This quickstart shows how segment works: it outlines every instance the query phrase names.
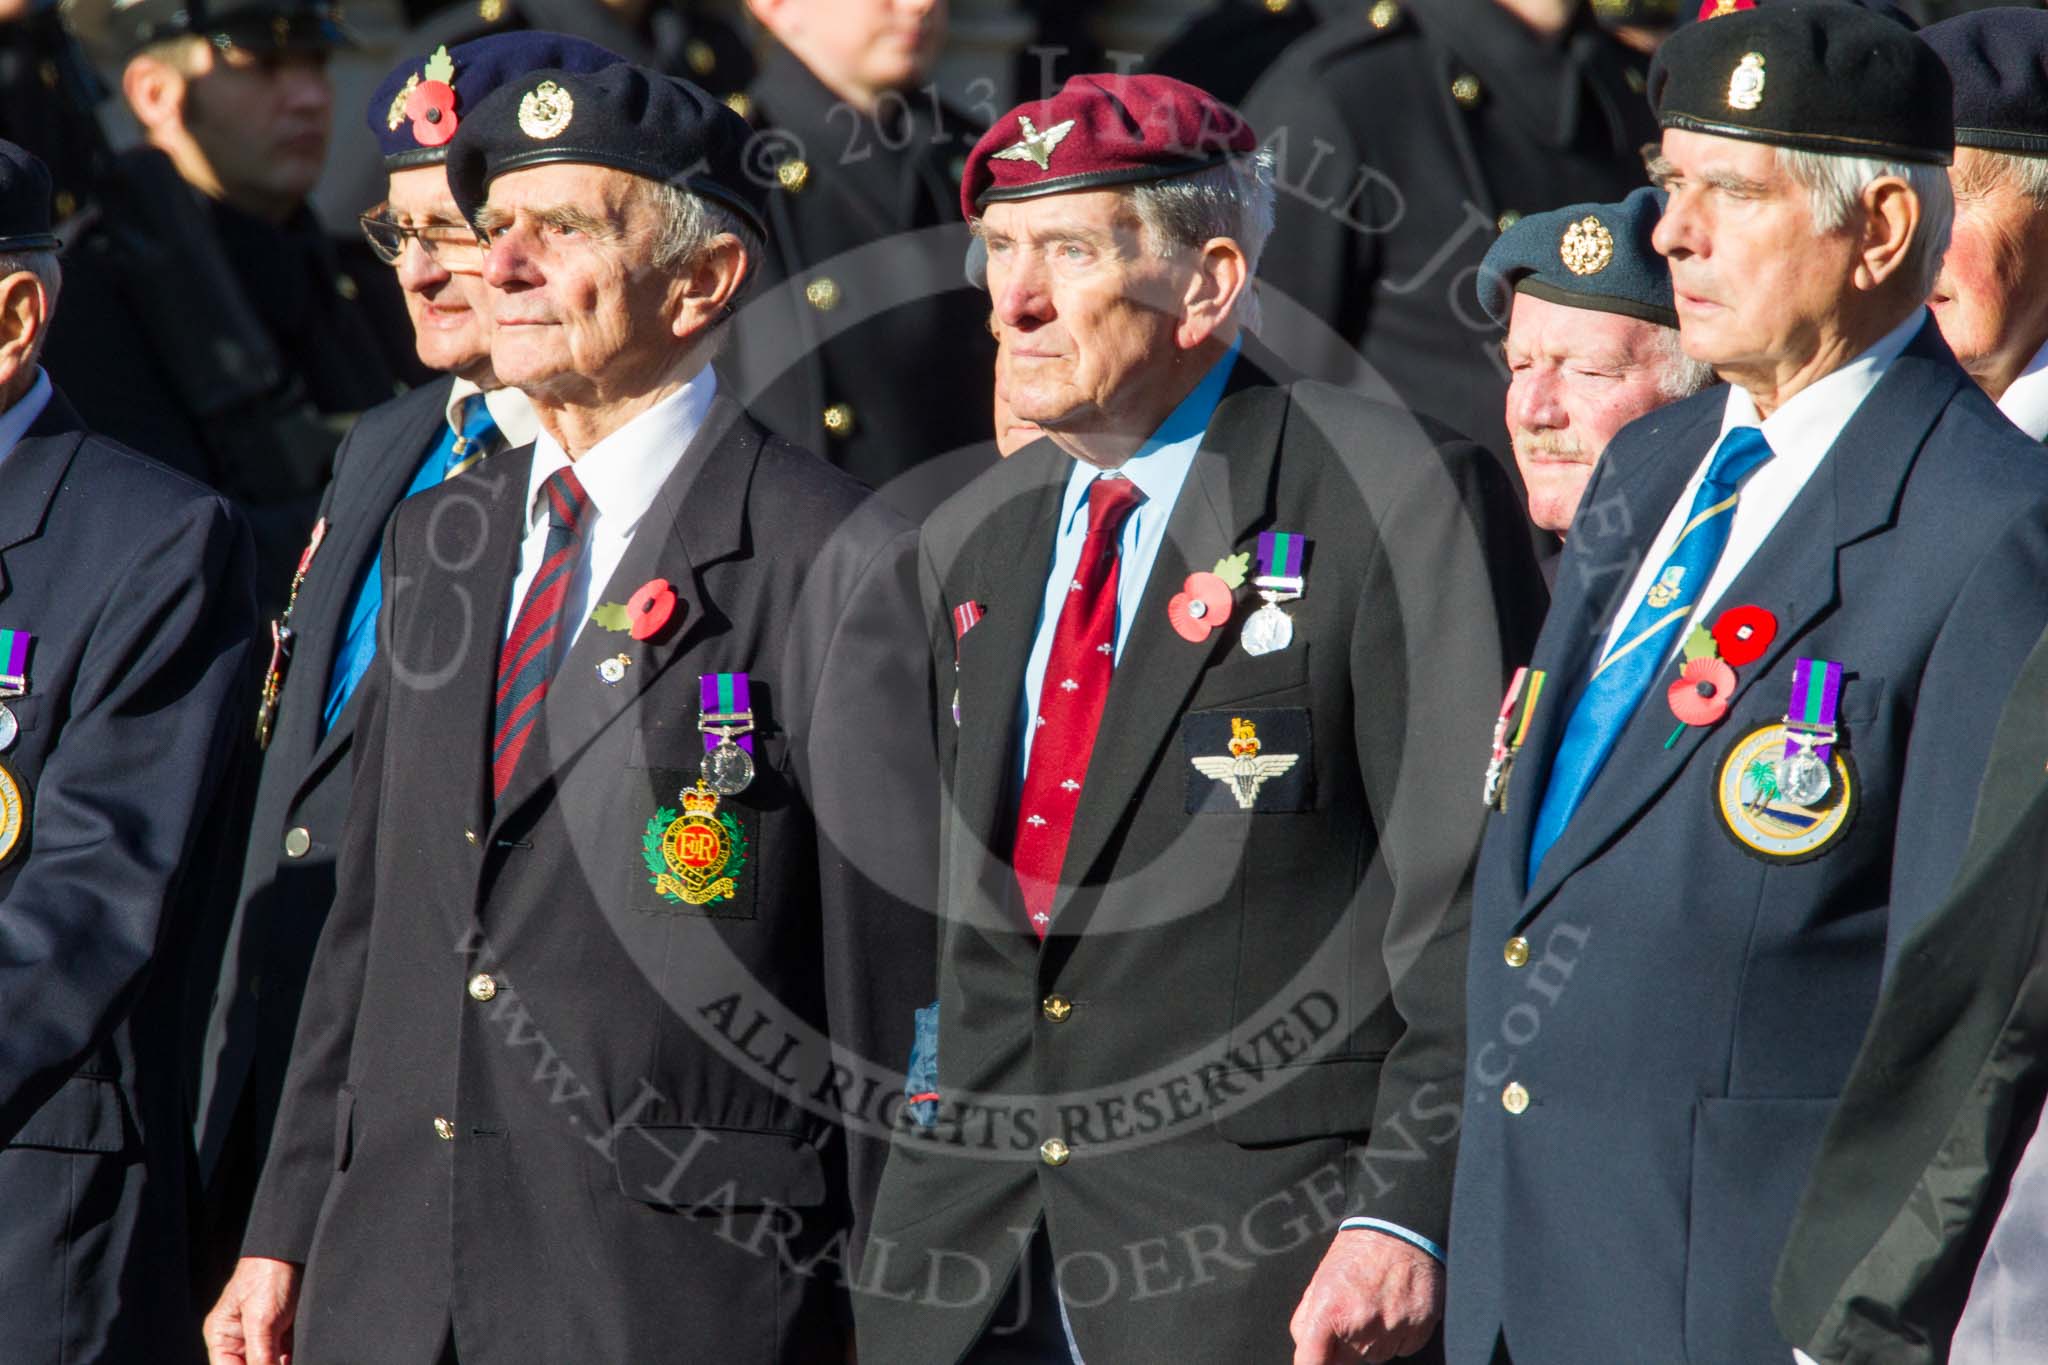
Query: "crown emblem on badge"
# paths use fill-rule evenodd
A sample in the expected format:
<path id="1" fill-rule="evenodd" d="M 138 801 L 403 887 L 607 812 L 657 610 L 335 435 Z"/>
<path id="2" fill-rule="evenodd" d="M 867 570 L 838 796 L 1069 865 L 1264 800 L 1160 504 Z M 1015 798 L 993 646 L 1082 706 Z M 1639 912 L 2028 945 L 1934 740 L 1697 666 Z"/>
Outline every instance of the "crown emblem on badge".
<path id="1" fill-rule="evenodd" d="M 719 804 L 719 799 L 717 793 L 693 788 L 685 788 L 680 793 L 681 804 L 686 814 L 709 815 L 715 813 Z"/>
<path id="2" fill-rule="evenodd" d="M 1726 101 L 1730 108 L 1740 111 L 1753 111 L 1760 106 L 1765 88 L 1765 59 L 1761 53 L 1749 52 L 1742 56 L 1731 76 Z"/>
<path id="3" fill-rule="evenodd" d="M 550 79 L 542 82 L 522 98 L 517 115 L 518 127 L 528 136 L 538 140 L 550 139 L 560 134 L 569 124 L 573 115 L 574 103 L 570 93 Z"/>
<path id="4" fill-rule="evenodd" d="M 1202 776 L 1224 784 L 1241 810 L 1254 810 L 1260 789 L 1267 780 L 1282 776 L 1291 770 L 1300 758 L 1298 754 L 1262 754 L 1254 722 L 1233 715 L 1230 719 L 1232 737 L 1227 746 L 1230 757 L 1203 755 L 1191 757 L 1191 763 Z"/>
<path id="5" fill-rule="evenodd" d="M 1070 119 L 1039 132 L 1029 117 L 1019 116 L 1019 123 L 1023 136 L 1019 142 L 992 155 L 991 159 L 1029 161 L 1042 170 L 1049 169 L 1050 156 L 1075 126 L 1075 120 Z"/>
<path id="6" fill-rule="evenodd" d="M 1611 264 L 1614 253 L 1614 238 L 1596 216 L 1588 215 L 1568 225 L 1560 239 L 1559 252 L 1561 261 L 1574 275 L 1585 276 L 1597 273 Z"/>

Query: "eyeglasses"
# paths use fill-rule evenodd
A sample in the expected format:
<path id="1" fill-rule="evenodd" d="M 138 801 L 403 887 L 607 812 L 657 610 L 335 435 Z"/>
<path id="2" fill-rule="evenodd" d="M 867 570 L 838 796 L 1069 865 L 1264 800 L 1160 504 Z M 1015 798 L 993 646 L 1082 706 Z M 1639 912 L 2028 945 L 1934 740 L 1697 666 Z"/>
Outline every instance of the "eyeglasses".
<path id="1" fill-rule="evenodd" d="M 417 227 L 405 226 L 379 213 L 359 216 L 359 223 L 370 246 L 379 259 L 389 265 L 397 265 L 404 253 L 408 240 L 416 240 L 430 260 L 451 271 L 477 271 L 481 265 L 484 248 L 472 229 L 465 225 L 429 224 Z"/>

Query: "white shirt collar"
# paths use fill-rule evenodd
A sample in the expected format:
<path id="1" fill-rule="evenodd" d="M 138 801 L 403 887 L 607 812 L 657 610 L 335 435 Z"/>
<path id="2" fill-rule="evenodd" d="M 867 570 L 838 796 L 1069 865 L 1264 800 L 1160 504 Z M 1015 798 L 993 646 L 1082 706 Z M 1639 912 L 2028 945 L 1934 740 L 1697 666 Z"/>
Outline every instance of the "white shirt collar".
<path id="1" fill-rule="evenodd" d="M 544 516 L 538 493 L 547 476 L 571 465 L 600 519 L 616 534 L 630 534 L 679 462 L 701 426 L 716 393 L 715 371 L 707 365 L 686 384 L 591 447 L 583 456 L 572 462 L 553 435 L 542 428 L 536 438 L 528 491 L 529 530 Z"/>
<path id="2" fill-rule="evenodd" d="M 2009 419 L 2032 439 L 2038 442 L 2048 438 L 2048 342 L 2044 342 L 2021 373 L 2012 383 L 1998 401 L 1998 407 Z"/>
<path id="3" fill-rule="evenodd" d="M 38 367 L 36 379 L 24 396 L 0 416 L 0 458 L 11 452 L 43 413 L 54 393 L 53 387 L 45 371 Z"/>
<path id="4" fill-rule="evenodd" d="M 445 419 L 450 428 L 459 432 L 463 410 L 470 399 L 481 393 L 486 406 L 505 441 L 504 449 L 516 449 L 535 442 L 540 430 L 538 418 L 528 397 L 518 389 L 507 387 L 486 391 L 470 380 L 456 375 L 444 413 Z"/>
<path id="5" fill-rule="evenodd" d="M 1769 418 L 1760 420 L 1753 400 L 1746 390 L 1731 384 L 1720 435 L 1740 426 L 1761 428 L 1779 467 L 1795 464 L 1817 467 L 1865 399 L 1929 318 L 1924 305 L 1845 365 L 1808 385 L 1779 407 Z"/>

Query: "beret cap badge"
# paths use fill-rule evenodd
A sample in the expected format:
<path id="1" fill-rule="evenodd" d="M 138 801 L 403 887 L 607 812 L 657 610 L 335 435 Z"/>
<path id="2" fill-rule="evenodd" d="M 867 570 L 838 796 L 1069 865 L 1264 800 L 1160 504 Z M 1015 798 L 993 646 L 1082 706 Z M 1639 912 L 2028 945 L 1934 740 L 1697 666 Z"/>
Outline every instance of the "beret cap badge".
<path id="1" fill-rule="evenodd" d="M 574 102 L 569 92 L 551 80 L 546 80 L 524 95 L 519 106 L 517 119 L 520 130 L 532 139 L 545 140 L 557 136 L 569 126 L 574 110 Z"/>
<path id="2" fill-rule="evenodd" d="M 1615 246 L 1613 236 L 1597 217 L 1590 214 L 1567 225 L 1559 244 L 1559 256 L 1562 263 L 1576 276 L 1593 275 L 1603 270 L 1613 261 Z"/>
<path id="3" fill-rule="evenodd" d="M 1730 78 L 1727 96 L 1728 107 L 1740 111 L 1753 111 L 1761 105 L 1765 88 L 1765 59 L 1760 52 L 1750 51 L 1742 56 Z"/>
<path id="4" fill-rule="evenodd" d="M 1061 142 L 1073 129 L 1076 121 L 1072 119 L 1051 126 L 1041 132 L 1028 117 L 1020 116 L 1019 122 L 1022 139 L 1011 146 L 992 154 L 992 159 L 1029 161 L 1042 170 L 1048 170 L 1051 156 Z"/>
<path id="5" fill-rule="evenodd" d="M 404 84 L 393 97 L 387 115 L 387 127 L 395 133 L 406 120 L 406 107 L 414 91 L 418 89 L 421 79 L 417 72 L 408 76 Z"/>

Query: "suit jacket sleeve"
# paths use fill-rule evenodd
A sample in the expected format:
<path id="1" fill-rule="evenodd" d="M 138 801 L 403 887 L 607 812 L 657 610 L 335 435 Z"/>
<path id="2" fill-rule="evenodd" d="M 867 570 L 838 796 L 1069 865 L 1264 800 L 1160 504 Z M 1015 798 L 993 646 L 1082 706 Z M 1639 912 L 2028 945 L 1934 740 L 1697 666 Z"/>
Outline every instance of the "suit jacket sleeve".
<path id="1" fill-rule="evenodd" d="M 877 1068 L 901 1073 L 913 1042 L 914 1011 L 936 995 L 936 937 L 930 915 L 936 901 L 937 783 L 930 722 L 933 686 L 916 584 L 916 533 L 905 530 L 891 536 L 865 563 L 850 567 L 842 589 L 816 595 L 829 614 L 810 627 L 824 643 L 815 663 L 815 698 L 796 764 L 817 821 L 826 1007 L 834 1047 Z M 847 1184 L 855 1220 L 849 1264 L 857 1264 L 887 1151 L 886 1137 L 849 1130 Z M 877 503 L 857 516 L 878 514 Z"/>
<path id="2" fill-rule="evenodd" d="M 1416 470 L 1374 514 L 1379 543 L 1361 594 L 1351 660 L 1357 752 L 1379 841 L 1378 860 L 1363 882 L 1360 897 L 1389 905 L 1377 947 L 1381 962 L 1361 968 L 1361 979 L 1386 979 L 1403 1029 L 1382 1065 L 1373 1126 L 1348 1163 L 1350 1212 L 1395 1223 L 1446 1245 L 1465 1052 L 1464 984 L 1475 862 L 1486 815 L 1479 791 L 1507 661 L 1526 657 L 1545 605 L 1521 510 L 1496 461 L 1476 447 L 1460 442 L 1410 455 Z"/>
<path id="3" fill-rule="evenodd" d="M 117 1024 L 158 952 L 179 874 L 232 751 L 228 730 L 242 714 L 234 704 L 254 629 L 249 532 L 220 498 L 195 498 L 161 521 L 137 528 L 139 545 L 130 561 L 108 577 L 67 705 L 69 715 L 31 794 L 31 848 L 0 908 L 0 1146 L 7 1142 Z"/>
<path id="4" fill-rule="evenodd" d="M 242 1254 L 303 1263 L 308 1257 L 319 1213 L 335 1165 L 334 1137 L 337 1097 L 347 1078 L 358 1001 L 363 997 L 376 879 L 376 836 L 385 760 L 385 724 L 391 680 L 388 652 L 380 649 L 362 683 L 355 739 L 354 782 L 337 861 L 337 888 L 310 970 L 272 1139 L 243 1240 Z M 383 614 L 389 614 L 398 577 L 393 530 L 386 528 L 382 560 Z M 388 621 L 380 619 L 380 638 L 389 639 Z"/>

